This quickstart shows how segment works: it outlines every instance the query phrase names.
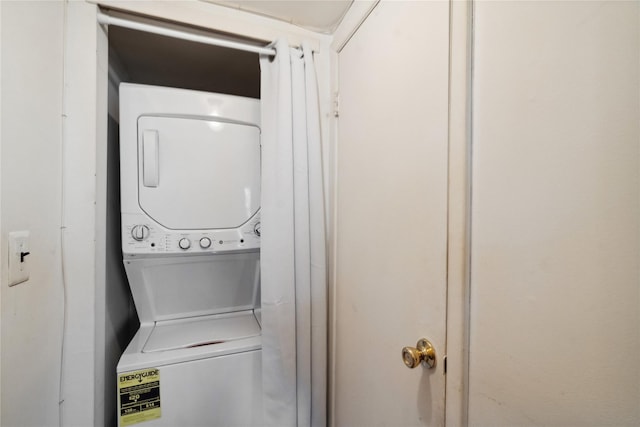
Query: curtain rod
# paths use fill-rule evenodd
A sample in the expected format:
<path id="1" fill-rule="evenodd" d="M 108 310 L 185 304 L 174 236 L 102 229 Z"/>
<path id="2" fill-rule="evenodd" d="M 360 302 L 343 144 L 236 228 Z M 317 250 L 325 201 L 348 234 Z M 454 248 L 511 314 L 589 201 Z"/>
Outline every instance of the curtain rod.
<path id="1" fill-rule="evenodd" d="M 195 42 L 223 47 L 250 52 L 272 56 L 276 54 L 275 49 L 250 45 L 245 43 L 220 39 L 210 36 L 206 36 L 198 35 L 186 32 L 138 22 L 114 17 L 98 12 L 97 19 L 100 24 L 117 26 L 131 29 Z"/>

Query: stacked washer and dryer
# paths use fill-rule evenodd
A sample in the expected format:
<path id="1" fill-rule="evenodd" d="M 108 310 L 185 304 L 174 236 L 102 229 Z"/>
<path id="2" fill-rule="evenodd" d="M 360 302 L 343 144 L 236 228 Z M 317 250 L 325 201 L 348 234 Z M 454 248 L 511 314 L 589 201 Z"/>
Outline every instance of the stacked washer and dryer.
<path id="1" fill-rule="evenodd" d="M 179 89 L 130 84 L 120 84 L 121 211 L 123 260 L 140 322 L 140 327 L 118 363 L 118 424 L 123 427 L 143 422 L 145 426 L 259 426 L 262 412 L 260 297 L 260 105 L 257 99 Z"/>

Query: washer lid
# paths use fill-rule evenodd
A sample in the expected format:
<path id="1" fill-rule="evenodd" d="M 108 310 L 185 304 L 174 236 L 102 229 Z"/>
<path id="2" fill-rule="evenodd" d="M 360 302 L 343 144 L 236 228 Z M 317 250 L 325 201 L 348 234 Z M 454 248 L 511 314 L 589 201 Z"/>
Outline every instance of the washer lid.
<path id="1" fill-rule="evenodd" d="M 261 335 L 261 330 L 252 311 L 239 312 L 185 319 L 157 322 L 142 350 L 145 353 L 197 347 L 244 339 Z"/>
<path id="2" fill-rule="evenodd" d="M 246 124 L 232 123 L 212 119 L 142 116 L 138 120 L 138 201 L 141 208 L 159 224 L 169 229 L 214 229 L 237 228 L 246 222 L 258 211 L 260 202 L 260 133 L 258 127 Z"/>

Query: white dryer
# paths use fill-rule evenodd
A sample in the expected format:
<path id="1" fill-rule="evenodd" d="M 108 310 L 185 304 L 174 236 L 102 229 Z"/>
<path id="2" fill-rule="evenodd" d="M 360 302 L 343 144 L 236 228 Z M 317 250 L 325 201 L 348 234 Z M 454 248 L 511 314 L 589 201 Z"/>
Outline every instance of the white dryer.
<path id="1" fill-rule="evenodd" d="M 260 155 L 259 100 L 179 89 L 129 84 L 120 84 L 120 131 L 122 238 L 123 259 L 141 326 L 119 361 L 117 368 L 119 425 L 123 427 L 145 421 L 144 426 L 243 426 L 260 425 L 262 410 L 261 370 L 261 331 L 259 315 L 260 177 Z"/>

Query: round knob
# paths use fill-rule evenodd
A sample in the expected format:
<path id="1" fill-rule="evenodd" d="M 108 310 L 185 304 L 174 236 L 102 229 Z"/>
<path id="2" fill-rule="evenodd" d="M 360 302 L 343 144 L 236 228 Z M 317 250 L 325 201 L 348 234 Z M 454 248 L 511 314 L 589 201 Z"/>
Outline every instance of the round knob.
<path id="1" fill-rule="evenodd" d="M 202 237 L 199 242 L 201 247 L 201 248 L 205 249 L 210 247 L 211 245 L 211 241 L 209 238 L 205 237 Z"/>
<path id="2" fill-rule="evenodd" d="M 259 238 L 261 234 L 261 223 L 259 222 L 257 222 L 254 227 L 254 232 Z"/>
<path id="3" fill-rule="evenodd" d="M 415 368 L 421 363 L 428 368 L 433 368 L 436 363 L 436 358 L 435 349 L 429 341 L 423 338 L 424 339 L 419 340 L 415 348 L 413 347 L 404 347 L 402 350 L 402 357 L 405 364 L 408 368 Z"/>
<path id="4" fill-rule="evenodd" d="M 191 244 L 190 240 L 187 238 L 183 238 L 179 240 L 179 247 L 184 250 L 189 249 L 189 248 Z"/>
<path id="5" fill-rule="evenodd" d="M 138 241 L 142 241 L 144 240 L 149 236 L 150 232 L 149 228 L 145 225 L 136 225 L 131 229 L 131 234 L 134 240 Z"/>

